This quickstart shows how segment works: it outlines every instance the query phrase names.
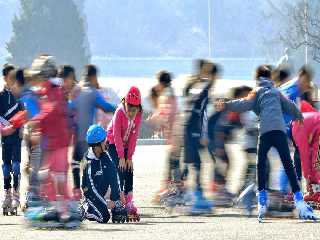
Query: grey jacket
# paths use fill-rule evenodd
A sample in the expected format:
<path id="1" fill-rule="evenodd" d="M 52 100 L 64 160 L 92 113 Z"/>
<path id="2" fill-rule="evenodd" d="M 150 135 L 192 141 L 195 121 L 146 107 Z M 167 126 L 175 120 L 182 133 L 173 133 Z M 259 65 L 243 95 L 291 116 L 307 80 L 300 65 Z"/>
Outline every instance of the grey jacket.
<path id="1" fill-rule="evenodd" d="M 286 134 L 286 126 L 283 117 L 283 113 L 289 114 L 293 116 L 294 120 L 302 120 L 303 116 L 294 103 L 289 100 L 284 96 L 274 87 L 272 82 L 268 79 L 264 78 L 260 78 L 258 83 L 258 87 L 247 97 L 242 99 L 226 102 L 226 110 L 237 112 L 243 112 L 253 110 L 259 118 L 259 132 L 260 136 L 266 133 L 274 130 L 278 130 L 282 131 Z"/>

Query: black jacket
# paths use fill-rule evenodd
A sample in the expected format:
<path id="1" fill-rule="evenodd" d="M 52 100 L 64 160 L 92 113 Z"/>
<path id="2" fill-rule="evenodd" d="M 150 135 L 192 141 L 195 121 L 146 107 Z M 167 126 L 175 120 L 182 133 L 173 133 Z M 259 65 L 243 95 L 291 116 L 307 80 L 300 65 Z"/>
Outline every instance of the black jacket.
<path id="1" fill-rule="evenodd" d="M 11 91 L 5 88 L 4 89 L 4 90 L 0 92 L 0 116 L 8 120 L 14 116 L 17 112 L 23 109 L 22 105 L 18 102 L 11 92 Z M 21 139 L 19 135 L 20 129 L 17 129 L 12 135 L 8 136 L 2 137 L 2 143 L 7 144 L 11 144 L 20 143 Z"/>

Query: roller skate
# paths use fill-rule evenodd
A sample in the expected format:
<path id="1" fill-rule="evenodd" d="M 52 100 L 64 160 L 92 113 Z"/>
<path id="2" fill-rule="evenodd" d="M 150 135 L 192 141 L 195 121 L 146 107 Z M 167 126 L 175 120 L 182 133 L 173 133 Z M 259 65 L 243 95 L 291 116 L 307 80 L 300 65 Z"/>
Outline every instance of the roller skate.
<path id="1" fill-rule="evenodd" d="M 80 210 L 79 205 L 77 201 L 69 201 L 67 205 L 67 211 L 62 214 L 60 214 L 59 219 L 64 225 L 64 227 L 70 229 L 74 228 L 78 228 L 81 224 L 82 220 L 82 216 Z"/>
<path id="2" fill-rule="evenodd" d="M 128 195 L 126 197 L 126 208 L 128 212 L 128 216 L 127 221 L 130 222 L 139 222 L 140 220 L 140 215 L 139 215 L 137 207 L 135 206 L 133 201 L 133 197 L 132 193 L 128 193 Z"/>
<path id="3" fill-rule="evenodd" d="M 13 190 L 12 199 L 11 214 L 12 215 L 13 215 L 17 216 L 18 214 L 18 209 L 20 206 L 20 194 L 18 190 Z"/>
<path id="4" fill-rule="evenodd" d="M 258 205 L 258 221 L 261 223 L 266 214 L 267 210 L 267 192 L 264 190 L 260 191 L 259 191 L 257 195 Z"/>
<path id="5" fill-rule="evenodd" d="M 194 202 L 191 207 L 190 212 L 191 216 L 192 215 L 209 214 L 212 213 L 213 203 L 212 201 L 206 200 L 204 196 L 203 197 L 203 192 L 200 190 L 199 190 L 194 193 Z"/>
<path id="6" fill-rule="evenodd" d="M 251 216 L 252 214 L 253 209 L 254 209 L 256 204 L 256 200 L 255 195 L 256 197 L 255 189 L 256 191 L 256 187 L 255 183 L 253 183 L 251 184 L 241 192 L 237 200 L 237 206 L 245 209 L 245 213 L 247 216 Z"/>
<path id="7" fill-rule="evenodd" d="M 60 221 L 59 213 L 55 207 L 52 206 L 47 208 L 42 207 L 44 208 L 33 209 L 34 213 L 29 215 L 30 225 L 31 227 L 40 228 L 60 228 L 64 227 L 64 223 Z"/>
<path id="8" fill-rule="evenodd" d="M 314 213 L 312 208 L 303 200 L 303 196 L 301 192 L 299 191 L 294 194 L 294 199 L 296 208 L 298 212 L 299 217 L 300 219 L 317 221 L 317 217 Z"/>
<path id="9" fill-rule="evenodd" d="M 271 217 L 284 217 L 288 218 L 289 217 L 293 217 L 293 215 L 294 205 L 292 201 L 290 201 L 290 194 L 284 193 L 280 191 L 276 190 L 269 190 L 269 199 L 270 199 L 267 210 L 267 215 Z"/>
<path id="10" fill-rule="evenodd" d="M 307 188 L 307 192 L 308 192 L 304 197 L 304 201 L 308 203 L 311 207 L 317 210 L 320 210 L 320 185 L 318 184 L 308 184 Z"/>
<path id="11" fill-rule="evenodd" d="M 235 195 L 231 193 L 226 189 L 224 185 L 219 185 L 221 186 L 217 186 L 217 188 L 213 195 L 214 195 L 213 200 L 214 198 L 215 206 L 222 207 L 232 207 L 234 204 Z"/>
<path id="12" fill-rule="evenodd" d="M 22 210 L 23 212 L 27 211 L 28 208 L 33 207 L 38 207 L 40 206 L 42 202 L 40 197 L 34 193 L 30 191 L 26 193 L 26 199 L 24 205 L 22 206 Z"/>
<path id="13" fill-rule="evenodd" d="M 123 205 L 121 201 L 116 201 L 115 204 L 114 208 L 111 210 L 112 218 L 112 223 L 124 223 L 129 221 L 128 216 L 128 211 L 124 205 Z"/>
<path id="14" fill-rule="evenodd" d="M 11 189 L 5 189 L 5 197 L 2 204 L 3 212 L 3 216 L 8 216 L 10 212 L 11 214 L 12 200 L 12 196 Z"/>

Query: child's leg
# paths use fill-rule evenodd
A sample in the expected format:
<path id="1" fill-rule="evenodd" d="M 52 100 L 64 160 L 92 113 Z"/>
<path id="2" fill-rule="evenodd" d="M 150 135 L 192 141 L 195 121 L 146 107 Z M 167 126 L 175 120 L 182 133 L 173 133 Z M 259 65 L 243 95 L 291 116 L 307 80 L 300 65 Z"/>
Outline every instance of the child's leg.
<path id="1" fill-rule="evenodd" d="M 267 158 L 267 154 L 269 151 L 272 145 L 272 133 L 268 132 L 269 133 L 266 133 L 261 136 L 260 137 L 258 145 L 258 149 L 257 168 L 258 188 L 259 192 L 266 189 L 267 173 L 266 175 L 267 167 L 267 163 L 266 165 Z"/>
<path id="2" fill-rule="evenodd" d="M 297 177 L 293 164 L 290 154 L 290 152 L 287 140 L 287 136 L 283 132 L 279 131 L 275 131 L 273 137 L 273 144 L 279 153 L 283 166 L 290 183 L 293 193 L 300 191 L 300 187 L 298 183 Z"/>
<path id="3" fill-rule="evenodd" d="M 6 144 L 2 144 L 2 157 L 3 161 L 2 168 L 4 180 L 4 189 L 6 190 L 11 189 L 11 180 L 12 162 L 12 145 Z"/>
<path id="4" fill-rule="evenodd" d="M 20 178 L 21 174 L 20 173 L 21 155 L 21 142 L 17 143 L 12 146 L 12 164 L 13 182 L 13 187 L 14 191 L 19 192 L 20 184 Z"/>
<path id="5" fill-rule="evenodd" d="M 29 179 L 29 190 L 34 194 L 37 196 L 39 195 L 39 181 L 38 174 L 41 164 L 41 149 L 40 145 L 34 145 L 36 146 L 32 146 L 30 150 L 30 170 L 31 168 Z"/>
<path id="6" fill-rule="evenodd" d="M 118 172 L 119 179 L 119 183 L 121 192 L 125 191 L 124 190 L 125 173 L 119 169 L 119 158 L 116 150 L 116 146 L 114 144 L 110 144 L 108 148 L 108 152 L 112 160 L 113 161 Z"/>

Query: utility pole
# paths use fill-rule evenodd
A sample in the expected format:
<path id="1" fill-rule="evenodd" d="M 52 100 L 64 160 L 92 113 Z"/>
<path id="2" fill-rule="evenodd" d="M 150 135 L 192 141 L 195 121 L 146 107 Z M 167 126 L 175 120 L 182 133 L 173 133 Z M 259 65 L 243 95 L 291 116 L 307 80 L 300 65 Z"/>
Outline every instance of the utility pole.
<path id="1" fill-rule="evenodd" d="M 211 27 L 212 23 L 212 5 L 211 0 L 208 0 L 208 58 L 210 59 L 212 56 L 212 47 L 211 43 L 212 35 Z"/>
<path id="2" fill-rule="evenodd" d="M 305 63 L 307 66 L 308 62 L 308 0 L 304 0 L 304 8 L 305 24 L 305 37 L 304 35 L 305 39 Z"/>

